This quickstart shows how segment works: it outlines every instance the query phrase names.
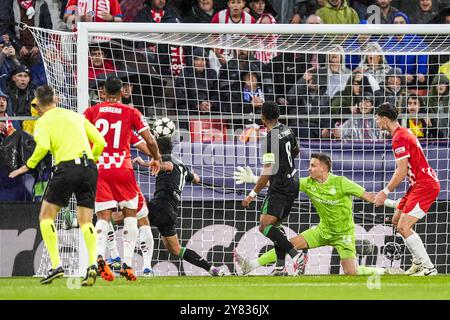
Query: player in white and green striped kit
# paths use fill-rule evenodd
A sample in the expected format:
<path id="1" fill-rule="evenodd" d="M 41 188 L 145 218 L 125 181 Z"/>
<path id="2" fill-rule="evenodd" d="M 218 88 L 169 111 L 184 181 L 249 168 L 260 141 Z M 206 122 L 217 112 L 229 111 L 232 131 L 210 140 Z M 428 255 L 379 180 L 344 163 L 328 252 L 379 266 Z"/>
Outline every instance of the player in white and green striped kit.
<path id="1" fill-rule="evenodd" d="M 364 275 L 383 274 L 389 271 L 383 268 L 357 266 L 356 259 L 355 236 L 355 225 L 353 220 L 352 197 L 357 197 L 369 202 L 374 203 L 375 193 L 366 192 L 363 187 L 345 177 L 331 174 L 331 159 L 325 154 L 312 154 L 309 169 L 310 177 L 300 178 L 300 190 L 308 195 L 317 211 L 320 218 L 320 224 L 305 231 L 290 240 L 297 250 L 317 248 L 324 246 L 333 246 L 337 251 L 341 260 L 341 264 L 345 274 L 352 275 Z M 236 253 L 235 257 L 245 275 L 258 267 L 274 263 L 277 259 L 275 250 L 273 249 L 263 254 L 259 259 L 249 260 Z M 250 182 L 252 173 L 248 171 L 241 171 L 241 174 L 237 173 L 236 178 L 244 182 Z M 395 205 L 395 201 L 387 200 L 386 205 L 391 207 Z"/>

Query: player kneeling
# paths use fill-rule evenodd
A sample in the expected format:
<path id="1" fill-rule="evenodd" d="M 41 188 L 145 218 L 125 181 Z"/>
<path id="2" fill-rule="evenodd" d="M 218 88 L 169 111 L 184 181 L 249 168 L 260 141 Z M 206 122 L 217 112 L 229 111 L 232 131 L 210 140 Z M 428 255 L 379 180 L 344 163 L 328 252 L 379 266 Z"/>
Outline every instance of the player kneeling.
<path id="1" fill-rule="evenodd" d="M 173 148 L 172 142 L 170 137 L 159 137 L 157 142 L 163 161 L 163 167 L 165 171 L 161 171 L 156 177 L 155 191 L 152 199 L 147 204 L 149 211 L 149 218 L 151 225 L 157 227 L 162 237 L 163 243 L 170 253 L 186 261 L 207 271 L 213 276 L 224 276 L 224 271 L 220 268 L 213 266 L 194 251 L 185 247 L 181 247 L 177 234 L 175 226 L 178 218 L 178 207 L 185 182 L 200 183 L 200 177 L 196 174 L 191 172 L 183 162 L 173 157 L 171 153 Z M 149 165 L 139 157 L 132 161 L 144 166 Z"/>
<path id="2" fill-rule="evenodd" d="M 311 155 L 309 170 L 309 177 L 300 178 L 300 191 L 306 193 L 315 207 L 320 218 L 320 222 L 318 226 L 308 229 L 290 240 L 296 249 L 300 250 L 316 248 L 326 246 L 333 246 L 337 251 L 341 260 L 341 265 L 345 274 L 350 275 L 367 275 L 391 273 L 393 274 L 402 273 L 401 270 L 361 266 L 357 266 L 356 259 L 355 236 L 355 225 L 353 220 L 352 203 L 352 197 L 354 196 L 366 201 L 373 203 L 376 195 L 368 192 L 361 186 L 343 176 L 338 176 L 331 173 L 332 162 L 329 156 L 321 153 Z M 259 267 L 275 263 L 277 259 L 275 248 L 263 254 L 260 258 L 252 260 L 246 259 L 234 251 L 235 260 L 241 268 L 244 275 Z M 252 183 L 256 180 L 250 168 L 240 170 L 234 173 L 237 184 L 246 183 Z M 385 202 L 385 205 L 390 206 L 397 204 L 393 200 Z M 301 268 L 296 267 L 294 272 L 298 275 Z"/>

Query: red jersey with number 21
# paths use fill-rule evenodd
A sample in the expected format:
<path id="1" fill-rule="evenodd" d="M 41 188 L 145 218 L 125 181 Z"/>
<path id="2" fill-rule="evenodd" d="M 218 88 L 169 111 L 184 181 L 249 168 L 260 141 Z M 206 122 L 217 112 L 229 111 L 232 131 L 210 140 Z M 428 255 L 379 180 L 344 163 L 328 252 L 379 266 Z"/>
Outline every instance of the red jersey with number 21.
<path id="1" fill-rule="evenodd" d="M 410 132 L 408 128 L 399 127 L 394 133 L 392 141 L 392 146 L 395 158 L 397 160 L 408 158 L 408 176 L 411 187 L 417 183 L 439 183 L 436 172 L 431 168 L 427 161 L 420 143 L 415 135 Z"/>
<path id="2" fill-rule="evenodd" d="M 102 102 L 85 110 L 85 117 L 92 122 L 104 137 L 107 143 L 102 154 L 99 158 L 98 163 L 98 169 L 116 169 L 120 168 L 133 169 L 131 161 L 130 150 L 130 140 L 133 130 L 139 133 L 149 128 L 148 124 L 141 112 L 131 106 L 129 106 L 119 103 Z"/>

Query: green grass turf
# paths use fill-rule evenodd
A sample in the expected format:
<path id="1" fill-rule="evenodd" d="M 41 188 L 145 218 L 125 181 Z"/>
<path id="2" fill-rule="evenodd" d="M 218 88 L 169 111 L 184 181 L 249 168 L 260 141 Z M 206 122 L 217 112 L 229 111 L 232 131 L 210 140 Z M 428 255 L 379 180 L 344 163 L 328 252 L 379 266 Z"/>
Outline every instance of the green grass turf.
<path id="1" fill-rule="evenodd" d="M 145 278 L 141 277 L 135 282 L 131 283 L 117 277 L 113 282 L 106 282 L 100 278 L 93 287 L 78 287 L 78 278 L 65 278 L 57 279 L 48 285 L 40 285 L 39 278 L 25 277 L 0 278 L 0 299 L 137 299 L 210 300 L 223 299 L 250 300 L 265 299 L 269 300 L 278 299 L 288 300 L 319 299 L 450 299 L 450 276 L 439 275 L 432 277 L 383 276 L 379 278 L 379 289 L 368 289 L 368 280 L 376 287 L 376 279 L 366 277 L 336 276 L 269 277 L 265 276 L 227 276 L 219 278 L 207 277 L 163 277 Z"/>

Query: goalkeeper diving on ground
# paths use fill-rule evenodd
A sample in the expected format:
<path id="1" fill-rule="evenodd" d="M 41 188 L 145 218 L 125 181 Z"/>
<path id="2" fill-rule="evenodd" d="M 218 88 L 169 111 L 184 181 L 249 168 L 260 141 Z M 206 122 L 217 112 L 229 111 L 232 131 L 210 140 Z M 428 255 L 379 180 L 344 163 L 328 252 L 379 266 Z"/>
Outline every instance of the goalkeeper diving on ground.
<path id="1" fill-rule="evenodd" d="M 307 194 L 316 209 L 320 219 L 320 224 L 303 232 L 290 240 L 294 247 L 298 250 L 311 249 L 326 246 L 333 246 L 339 254 L 344 273 L 348 275 L 366 275 L 398 273 L 403 273 L 397 269 L 361 266 L 357 266 L 355 242 L 355 227 L 352 209 L 352 195 L 374 204 L 375 193 L 366 192 L 363 187 L 343 176 L 338 176 L 331 173 L 332 163 L 328 155 L 321 153 L 311 155 L 309 170 L 309 177 L 299 178 L 299 190 Z M 234 256 L 244 275 L 259 267 L 275 263 L 278 259 L 274 248 L 257 259 L 252 260 L 242 257 L 236 250 Z M 249 167 L 244 168 L 238 167 L 234 174 L 235 184 L 255 183 L 258 179 Z M 399 202 L 387 199 L 384 206 L 395 208 Z M 297 276 L 302 268 L 294 268 Z M 286 271 L 282 273 L 277 275 L 287 275 Z"/>

